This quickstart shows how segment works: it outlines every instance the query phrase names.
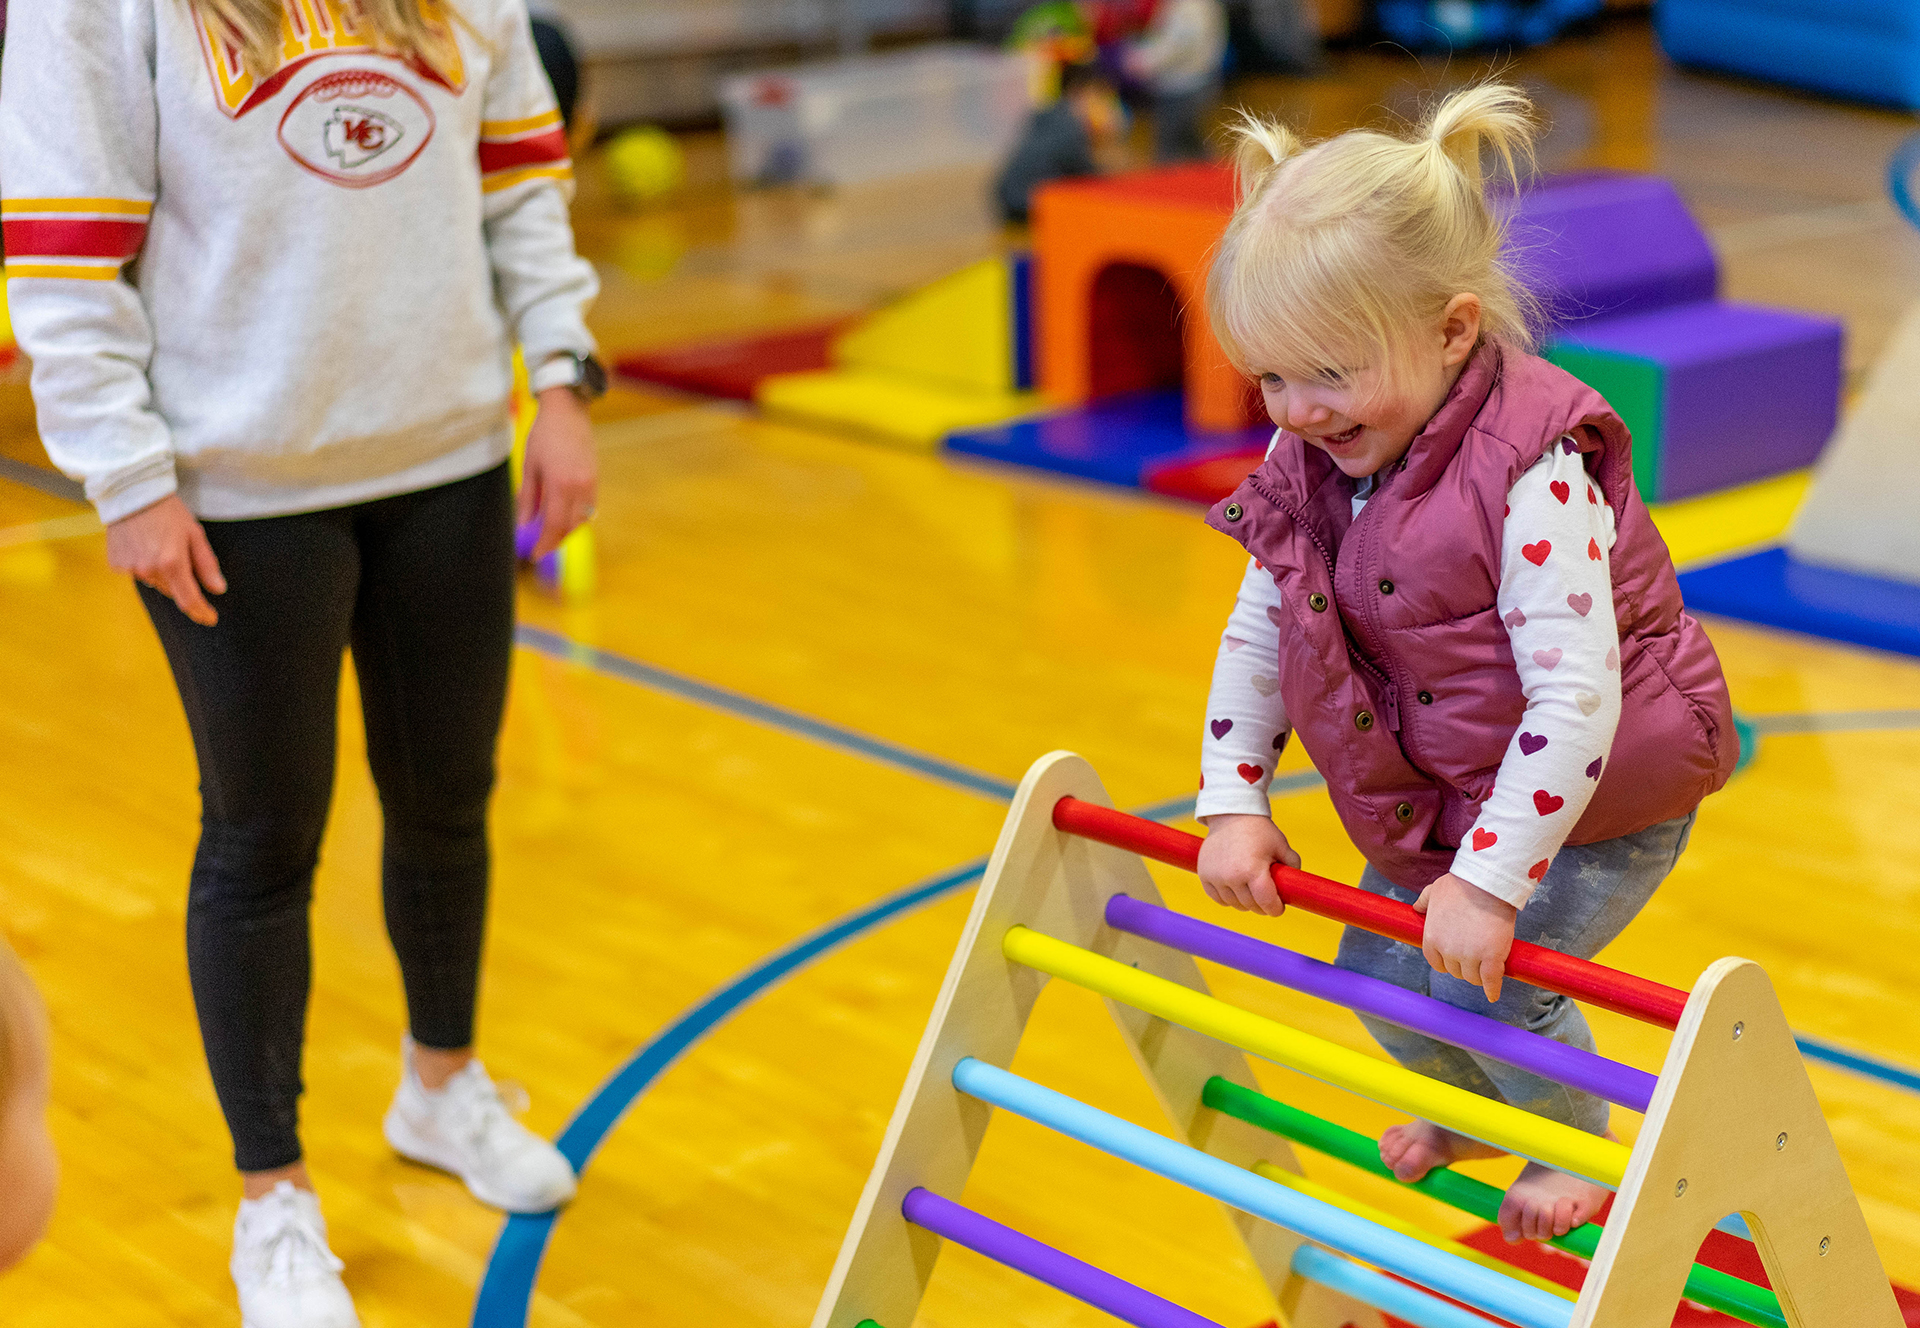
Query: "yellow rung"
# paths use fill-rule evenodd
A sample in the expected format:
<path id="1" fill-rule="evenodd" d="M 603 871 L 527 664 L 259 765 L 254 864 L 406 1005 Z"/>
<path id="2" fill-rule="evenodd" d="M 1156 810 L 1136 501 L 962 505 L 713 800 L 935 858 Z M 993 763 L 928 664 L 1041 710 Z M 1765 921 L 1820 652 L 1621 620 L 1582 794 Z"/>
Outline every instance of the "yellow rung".
<path id="1" fill-rule="evenodd" d="M 1416 1224 L 1349 1197 L 1334 1189 L 1266 1162 L 1258 1162 L 1252 1169 L 1259 1175 L 1372 1222 L 1567 1300 L 1577 1300 L 1577 1293 L 1566 1287 L 1457 1241 L 1430 1232 Z"/>
<path id="2" fill-rule="evenodd" d="M 1004 956 L 1241 1049 L 1468 1136 L 1610 1188 L 1620 1185 L 1630 1154 L 1625 1145 L 1595 1136 L 1320 1039 L 1022 926 L 1014 926 L 1003 937 Z"/>

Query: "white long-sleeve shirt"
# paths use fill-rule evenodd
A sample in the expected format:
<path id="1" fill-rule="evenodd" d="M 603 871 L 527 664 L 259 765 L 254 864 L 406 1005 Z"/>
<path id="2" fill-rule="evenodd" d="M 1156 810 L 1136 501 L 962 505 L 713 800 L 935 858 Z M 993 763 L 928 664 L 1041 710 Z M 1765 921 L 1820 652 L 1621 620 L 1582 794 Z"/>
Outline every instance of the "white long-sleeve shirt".
<path id="1" fill-rule="evenodd" d="M 1609 553 L 1615 538 L 1614 514 L 1585 473 L 1579 454 L 1555 446 L 1510 486 L 1496 602 L 1509 636 L 1527 705 L 1496 774 L 1495 787 L 1454 859 L 1453 873 L 1518 907 L 1524 905 L 1593 796 L 1619 720 L 1621 701 L 1617 624 L 1612 601 Z M 1271 575 L 1250 561 L 1217 655 L 1202 749 L 1202 784 L 1195 815 L 1271 814 L 1267 790 L 1289 730 L 1277 674 L 1281 595 Z M 1370 482 L 1354 499 L 1356 517 L 1371 491 Z"/>
<path id="2" fill-rule="evenodd" d="M 40 432 L 54 463 L 83 482 L 105 521 L 122 518 L 175 491 L 203 518 L 247 518 L 344 505 L 459 479 L 496 465 L 509 451 L 510 348 L 517 338 L 538 375 L 593 346 L 582 317 L 598 286 L 591 268 L 575 255 L 567 212 L 570 165 L 557 109 L 531 40 L 524 0 L 461 0 L 457 66 L 442 74 L 373 50 L 341 0 L 288 0 L 281 67 L 258 81 L 182 0 L 42 0 L 9 32 L 0 82 L 0 167 L 10 308 L 19 343 L 31 358 Z"/>

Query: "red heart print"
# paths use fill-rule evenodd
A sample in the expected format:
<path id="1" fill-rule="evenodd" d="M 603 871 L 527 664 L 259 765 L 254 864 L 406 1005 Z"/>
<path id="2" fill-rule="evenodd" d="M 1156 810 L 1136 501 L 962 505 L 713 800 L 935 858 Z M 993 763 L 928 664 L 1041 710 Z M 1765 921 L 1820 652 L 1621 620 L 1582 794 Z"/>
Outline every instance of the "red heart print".
<path id="1" fill-rule="evenodd" d="M 1603 762 L 1602 759 L 1597 758 L 1586 767 L 1585 773 L 1588 778 L 1597 779 L 1601 776 Z"/>
<path id="2" fill-rule="evenodd" d="M 1510 517 L 1511 511 L 1510 505 L 1503 505 L 1503 517 Z"/>
<path id="3" fill-rule="evenodd" d="M 1531 880 L 1538 882 L 1542 880 L 1550 865 L 1549 860 L 1541 860 L 1532 866 L 1528 871 L 1528 875 Z"/>
<path id="4" fill-rule="evenodd" d="M 1564 804 L 1564 799 L 1542 789 L 1534 791 L 1533 800 L 1538 814 L 1544 817 L 1558 811 Z"/>
<path id="5" fill-rule="evenodd" d="M 1551 545 L 1549 541 L 1543 540 L 1534 544 L 1524 545 L 1522 549 L 1523 556 L 1537 567 L 1543 565 L 1551 551 Z"/>
<path id="6" fill-rule="evenodd" d="M 1607 671 L 1618 671 L 1620 664 L 1620 654 L 1617 646 L 1610 648 L 1604 662 Z"/>
<path id="7" fill-rule="evenodd" d="M 1233 638 L 1224 638 L 1223 642 L 1229 654 L 1234 653 L 1241 649 L 1245 648 L 1248 642 Z"/>
<path id="8" fill-rule="evenodd" d="M 1596 540 L 1590 539 L 1588 547 L 1588 555 L 1590 560 L 1598 561 L 1603 557 Z"/>
<path id="9" fill-rule="evenodd" d="M 1276 606 L 1267 606 L 1266 615 L 1275 627 L 1284 630 L 1287 624 L 1285 616 L 1280 608 Z"/>
<path id="10" fill-rule="evenodd" d="M 1264 774 L 1263 766 L 1243 763 L 1237 766 L 1237 770 L 1242 779 L 1249 784 L 1256 784 Z"/>
<path id="11" fill-rule="evenodd" d="M 1558 647 L 1550 649 L 1533 651 L 1532 658 L 1536 664 L 1549 671 L 1554 670 L 1563 657 L 1563 651 Z"/>
<path id="12" fill-rule="evenodd" d="M 1598 499 L 1595 491 L 1590 484 L 1587 488 L 1587 495 L 1590 505 L 1598 505 Z"/>
<path id="13" fill-rule="evenodd" d="M 1498 834 L 1479 828 L 1475 828 L 1472 834 L 1472 846 L 1475 851 L 1482 851 L 1497 842 Z"/>
<path id="14" fill-rule="evenodd" d="M 1544 736 L 1523 732 L 1518 735 L 1518 744 L 1523 754 L 1529 756 L 1539 751 L 1547 746 L 1549 739 Z"/>
<path id="15" fill-rule="evenodd" d="M 1570 487 L 1565 481 L 1552 481 L 1549 487 L 1555 498 L 1564 506 L 1570 497 Z"/>
<path id="16" fill-rule="evenodd" d="M 1586 593 L 1567 595 L 1567 604 L 1578 614 L 1584 617 L 1590 612 L 1593 602 L 1593 595 Z"/>
<path id="17" fill-rule="evenodd" d="M 1233 719 L 1226 719 L 1215 719 L 1210 722 L 1210 729 L 1214 739 L 1219 740 L 1233 729 Z"/>
<path id="18" fill-rule="evenodd" d="M 1525 625 L 1527 618 L 1523 611 L 1517 607 L 1506 614 L 1502 621 L 1509 630 L 1513 630 Z"/>
<path id="19" fill-rule="evenodd" d="M 1204 773 L 1202 773 L 1199 778 L 1198 788 L 1204 792 L 1205 786 L 1205 782 Z"/>
<path id="20" fill-rule="evenodd" d="M 1564 453 L 1570 455 L 1574 453 L 1577 449 L 1578 445 L 1571 436 L 1561 438 L 1561 445 Z"/>

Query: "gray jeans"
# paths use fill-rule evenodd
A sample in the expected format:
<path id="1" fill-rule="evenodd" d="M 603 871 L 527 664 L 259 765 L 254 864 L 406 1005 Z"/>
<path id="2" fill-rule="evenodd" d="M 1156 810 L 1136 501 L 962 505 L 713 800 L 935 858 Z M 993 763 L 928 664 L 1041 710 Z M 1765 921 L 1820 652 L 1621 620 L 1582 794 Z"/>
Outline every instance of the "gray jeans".
<path id="1" fill-rule="evenodd" d="M 1686 847 L 1696 812 L 1626 836 L 1587 845 L 1564 847 L 1516 921 L 1516 938 L 1589 959 L 1626 928 L 1669 873 Z M 1568 997 L 1508 979 L 1497 1004 L 1490 1005 L 1480 987 L 1432 969 L 1418 948 L 1351 927 L 1343 933 L 1336 964 L 1592 1052 L 1596 1041 L 1578 1005 Z M 1364 1015 L 1362 1022 L 1390 1055 L 1406 1068 L 1594 1134 L 1606 1131 L 1610 1105 L 1596 1097 Z M 1418 893 L 1395 886 L 1369 865 L 1359 883 L 1363 889 L 1411 904 Z"/>

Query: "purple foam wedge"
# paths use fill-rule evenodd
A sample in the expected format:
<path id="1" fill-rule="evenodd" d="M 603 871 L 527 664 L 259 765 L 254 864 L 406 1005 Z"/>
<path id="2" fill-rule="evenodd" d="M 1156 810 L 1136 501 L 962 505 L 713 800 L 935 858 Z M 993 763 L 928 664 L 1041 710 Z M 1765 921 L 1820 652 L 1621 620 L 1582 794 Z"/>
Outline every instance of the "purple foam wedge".
<path id="1" fill-rule="evenodd" d="M 1510 226 L 1507 254 L 1523 284 L 1540 300 L 1551 322 L 1561 326 L 1713 298 L 1718 290 L 1718 269 L 1714 254 L 1671 183 L 1659 177 L 1596 172 L 1551 178 L 1505 201 Z"/>
<path id="2" fill-rule="evenodd" d="M 1843 371 L 1843 328 L 1832 318 L 1720 300 L 1586 323 L 1567 330 L 1561 340 L 1570 347 L 1613 354 L 1654 364 L 1659 370 L 1658 483 L 1654 496 L 1663 501 L 1711 492 L 1814 464 L 1837 424 Z"/>
<path id="3" fill-rule="evenodd" d="M 1106 904 L 1105 919 L 1112 927 L 1364 1013 L 1642 1113 L 1647 1111 L 1657 1080 L 1654 1075 L 1382 981 L 1117 893 Z"/>
<path id="4" fill-rule="evenodd" d="M 902 1214 L 908 1221 L 1045 1283 L 1138 1328 L 1223 1328 L 1216 1323 L 918 1186 L 903 1199 Z"/>

